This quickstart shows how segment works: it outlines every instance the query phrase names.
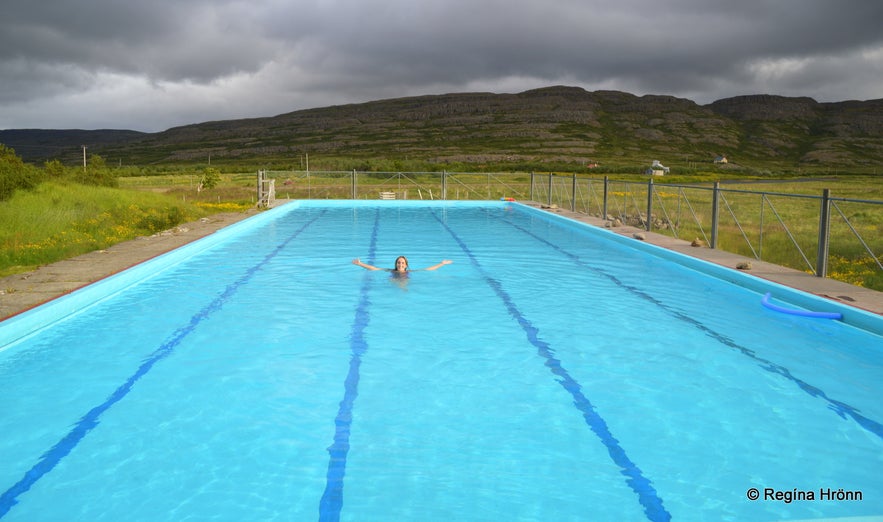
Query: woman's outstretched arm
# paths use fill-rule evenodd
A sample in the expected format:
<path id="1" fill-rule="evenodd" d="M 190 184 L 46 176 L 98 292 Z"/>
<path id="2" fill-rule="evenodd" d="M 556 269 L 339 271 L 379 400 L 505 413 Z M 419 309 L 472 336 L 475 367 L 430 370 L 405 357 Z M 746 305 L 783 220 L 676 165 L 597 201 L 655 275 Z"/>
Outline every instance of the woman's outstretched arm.
<path id="1" fill-rule="evenodd" d="M 451 264 L 454 261 L 448 260 L 443 260 L 439 263 L 423 270 L 435 270 L 445 265 Z"/>
<path id="2" fill-rule="evenodd" d="M 369 270 L 383 270 L 381 268 L 361 262 L 360 259 L 357 258 L 352 261 L 352 264 L 356 265 Z"/>

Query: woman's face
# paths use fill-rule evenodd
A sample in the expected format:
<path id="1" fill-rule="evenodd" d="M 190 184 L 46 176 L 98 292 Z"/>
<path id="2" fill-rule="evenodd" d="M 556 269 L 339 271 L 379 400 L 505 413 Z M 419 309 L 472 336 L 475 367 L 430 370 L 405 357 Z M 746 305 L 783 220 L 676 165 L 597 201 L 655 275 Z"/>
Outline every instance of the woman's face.
<path id="1" fill-rule="evenodd" d="M 407 259 L 403 256 L 401 256 L 396 259 L 395 264 L 395 272 L 405 272 L 408 268 L 408 264 Z"/>

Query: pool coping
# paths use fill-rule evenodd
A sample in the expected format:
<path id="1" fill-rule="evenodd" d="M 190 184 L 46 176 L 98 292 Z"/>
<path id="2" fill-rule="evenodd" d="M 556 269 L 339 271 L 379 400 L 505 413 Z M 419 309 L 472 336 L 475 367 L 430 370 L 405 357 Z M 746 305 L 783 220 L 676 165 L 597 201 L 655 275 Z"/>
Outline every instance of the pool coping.
<path id="1" fill-rule="evenodd" d="M 0 321 L 4 321 L 83 288 L 213 234 L 238 222 L 256 215 L 258 211 L 250 210 L 245 212 L 220 213 L 155 234 L 119 243 L 110 247 L 39 267 L 33 270 L 0 278 Z"/>
<path id="2" fill-rule="evenodd" d="M 194 243 L 203 243 L 206 248 L 239 227 L 233 225 L 261 214 L 257 210 L 247 212 L 218 214 L 156 235 L 120 243 L 112 247 L 41 267 L 33 271 L 0 278 L 0 323 L 48 303 L 58 304 L 59 299 L 85 287 L 101 282 L 106 285 L 110 277 Z M 608 231 L 621 241 L 650 245 L 661 248 L 657 253 L 674 252 L 681 261 L 684 256 L 717 266 L 714 276 L 750 286 L 753 277 L 830 301 L 844 307 L 875 315 L 875 319 L 883 315 L 883 293 L 826 278 L 820 278 L 810 274 L 716 249 L 691 246 L 691 242 L 628 226 L 614 226 L 607 220 L 535 202 L 516 203 L 555 216 Z M 277 208 L 293 202 L 288 200 L 282 200 L 277 203 Z M 750 270 L 737 270 L 744 263 L 750 263 Z M 796 296 L 798 305 L 801 296 Z"/>
<path id="3" fill-rule="evenodd" d="M 857 286 L 828 278 L 818 277 L 812 274 L 717 249 L 712 249 L 705 246 L 693 246 L 692 242 L 626 225 L 615 226 L 608 220 L 534 202 L 519 202 L 529 207 L 557 216 L 606 230 L 630 242 L 653 245 L 662 249 L 712 264 L 725 270 L 715 270 L 715 276 L 735 282 L 744 282 L 746 275 L 806 293 L 845 306 L 883 317 L 883 292 Z M 751 267 L 746 269 L 737 268 L 744 266 Z"/>

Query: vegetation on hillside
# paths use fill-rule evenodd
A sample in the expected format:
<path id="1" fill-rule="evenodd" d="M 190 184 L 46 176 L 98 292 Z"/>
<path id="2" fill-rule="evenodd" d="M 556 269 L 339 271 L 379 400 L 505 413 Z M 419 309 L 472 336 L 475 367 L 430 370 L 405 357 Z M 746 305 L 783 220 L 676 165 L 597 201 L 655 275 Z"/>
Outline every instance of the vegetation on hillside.
<path id="1" fill-rule="evenodd" d="M 7 200 L 13 196 L 17 190 L 27 190 L 35 188 L 44 181 L 49 180 L 63 182 L 72 182 L 84 185 L 111 187 L 117 187 L 117 174 L 108 168 L 103 158 L 97 155 L 92 155 L 89 165 L 82 168 L 67 168 L 58 160 L 47 161 L 42 169 L 26 163 L 16 154 L 14 150 L 0 143 L 0 201 Z"/>
<path id="2" fill-rule="evenodd" d="M 404 171 L 541 171 L 586 172 L 599 166 L 608 172 L 639 174 L 655 159 L 672 168 L 672 173 L 719 172 L 722 176 L 749 175 L 877 174 L 883 159 L 883 99 L 863 102 L 818 103 L 811 99 L 770 96 L 741 96 L 703 105 L 670 96 L 640 96 L 614 91 L 588 91 L 571 87 L 551 87 L 514 94 L 467 93 L 412 97 L 298 111 L 272 117 L 198 123 L 149 134 L 114 131 L 77 131 L 76 137 L 120 168 L 195 165 L 248 169 Z M 27 162 L 56 158 L 70 165 L 82 159 L 81 145 L 69 145 L 64 150 L 48 147 L 47 142 L 63 142 L 64 131 L 0 131 L 0 142 L 25 147 Z M 714 164 L 718 156 L 728 157 L 728 164 Z"/>
<path id="3" fill-rule="evenodd" d="M 39 170 L 28 164 L 26 164 L 16 155 L 14 150 L 4 145 L 0 144 L 0 201 L 8 199 L 19 189 L 31 189 L 39 183 L 42 177 L 43 173 Z"/>

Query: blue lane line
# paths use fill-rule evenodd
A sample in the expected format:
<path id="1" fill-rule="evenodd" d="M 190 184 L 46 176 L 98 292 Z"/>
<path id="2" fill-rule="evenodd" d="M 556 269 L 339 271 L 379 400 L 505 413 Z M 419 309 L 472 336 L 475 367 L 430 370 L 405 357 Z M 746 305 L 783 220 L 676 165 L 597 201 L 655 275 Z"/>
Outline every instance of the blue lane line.
<path id="1" fill-rule="evenodd" d="M 35 483 L 57 466 L 60 461 L 71 452 L 88 433 L 99 424 L 101 415 L 125 397 L 131 390 L 137 381 L 146 375 L 156 363 L 169 356 L 182 340 L 195 330 L 199 324 L 221 308 L 232 296 L 289 243 L 326 212 L 322 212 L 309 221 L 266 256 L 261 262 L 251 268 L 238 280 L 227 286 L 224 292 L 193 316 L 187 325 L 180 328 L 142 363 L 138 369 L 101 404 L 93 408 L 76 423 L 71 431 L 42 456 L 38 462 L 15 484 L 0 496 L 0 518 L 6 515 L 18 502 L 18 497 L 29 490 Z"/>
<path id="2" fill-rule="evenodd" d="M 538 353 L 545 359 L 545 365 L 558 379 L 559 384 L 573 397 L 574 404 L 582 414 L 586 423 L 606 447 L 611 458 L 626 478 L 626 482 L 637 495 L 647 517 L 650 521 L 668 521 L 672 518 L 663 505 L 663 502 L 650 482 L 630 458 L 610 431 L 606 422 L 597 412 L 590 400 L 583 394 L 581 385 L 571 376 L 555 356 L 550 346 L 539 337 L 539 332 L 521 312 L 507 292 L 503 288 L 502 284 L 487 273 L 466 244 L 450 227 L 433 212 L 433 216 L 450 234 L 466 254 L 487 283 L 504 303 L 511 316 L 515 319 L 525 332 L 530 343 L 538 349 Z"/>
<path id="3" fill-rule="evenodd" d="M 361 359 L 368 347 L 364 335 L 370 319 L 368 311 L 370 306 L 369 293 L 374 278 L 367 273 L 363 280 L 360 297 L 351 331 L 350 340 L 351 355 L 348 372 L 344 384 L 344 396 L 339 404 L 339 408 L 335 421 L 335 432 L 332 445 L 328 447 L 329 461 L 326 477 L 326 486 L 319 503 L 319 520 L 323 522 L 335 522 L 339 520 L 343 502 L 343 489 L 347 457 L 350 446 L 349 441 L 351 430 L 353 408 L 358 394 Z M 376 214 L 369 246 L 368 264 L 374 264 L 380 215 L 379 209 Z"/>
<path id="4" fill-rule="evenodd" d="M 570 252 L 523 227 L 507 219 L 501 219 L 506 223 L 572 259 L 575 263 L 604 277 L 625 290 L 657 306 L 672 316 L 691 325 L 722 344 L 736 350 L 757 362 L 761 368 L 772 373 L 778 374 L 797 385 L 801 390 L 813 397 L 822 399 L 828 404 L 828 408 L 844 419 L 851 418 L 861 426 L 883 440 L 883 424 L 861 414 L 858 409 L 845 403 L 829 397 L 824 391 L 795 376 L 785 367 L 761 357 L 752 350 L 739 344 L 727 336 L 716 331 L 690 316 L 668 305 L 644 291 L 625 283 L 613 275 L 608 273 L 602 269 L 591 265 L 582 260 L 579 256 Z"/>

